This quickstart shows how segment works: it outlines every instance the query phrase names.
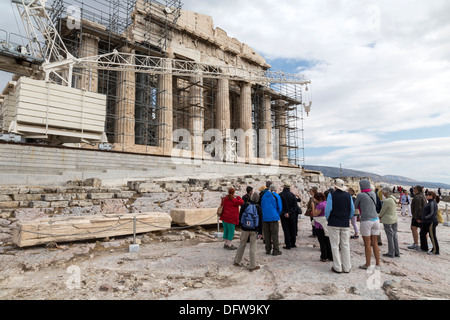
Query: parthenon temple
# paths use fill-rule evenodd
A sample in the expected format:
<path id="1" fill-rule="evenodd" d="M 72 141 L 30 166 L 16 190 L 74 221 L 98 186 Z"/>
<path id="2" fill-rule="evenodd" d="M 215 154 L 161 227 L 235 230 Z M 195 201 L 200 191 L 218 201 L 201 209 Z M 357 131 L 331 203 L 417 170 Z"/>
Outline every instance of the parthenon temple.
<path id="1" fill-rule="evenodd" d="M 44 137 L 48 144 L 71 145 L 92 150 L 103 141 L 109 143 L 114 151 L 141 154 L 236 161 L 258 164 L 277 164 L 287 167 L 298 167 L 304 160 L 303 123 L 309 101 L 306 96 L 310 82 L 299 76 L 292 81 L 271 68 L 265 59 L 248 45 L 227 35 L 226 31 L 214 26 L 213 17 L 182 9 L 181 1 L 117 0 L 80 1 L 76 0 L 54 0 L 50 15 L 68 51 L 81 62 L 72 70 L 71 87 L 80 90 L 88 100 L 90 93 L 104 95 L 106 100 L 104 110 L 82 109 L 81 136 L 65 134 L 70 131 L 65 126 L 72 120 L 62 117 L 51 122 L 48 115 L 39 125 L 44 128 L 40 134 L 26 129 L 27 117 L 13 119 L 18 112 L 8 112 L 8 103 L 18 104 L 18 90 L 28 85 L 17 74 L 3 92 L 4 101 L 2 110 L 3 132 L 12 132 L 13 127 L 29 141 Z M 87 137 L 99 128 L 104 128 L 102 138 L 92 140 Z M 31 78 L 43 80 L 44 75 L 35 73 Z"/>

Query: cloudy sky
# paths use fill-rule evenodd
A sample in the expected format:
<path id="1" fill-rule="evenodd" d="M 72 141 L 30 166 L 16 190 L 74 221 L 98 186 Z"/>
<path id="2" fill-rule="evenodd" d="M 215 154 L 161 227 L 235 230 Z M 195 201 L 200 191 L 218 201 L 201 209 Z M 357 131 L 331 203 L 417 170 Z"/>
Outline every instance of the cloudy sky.
<path id="1" fill-rule="evenodd" d="M 212 16 L 216 27 L 226 30 L 228 35 L 248 44 L 266 58 L 274 68 L 295 73 L 302 73 L 312 80 L 313 109 L 305 124 L 306 164 L 332 166 L 367 171 L 383 175 L 400 175 L 419 180 L 450 183 L 450 0 L 433 0 L 429 1 L 407 0 L 390 1 L 386 0 L 308 0 L 183 0 L 183 8 Z M 0 27 L 9 24 L 12 28 L 15 24 L 13 17 L 4 13 L 12 8 L 1 1 L 2 21 Z M 0 88 L 7 79 L 4 74 L 0 74 Z"/>
<path id="2" fill-rule="evenodd" d="M 383 175 L 390 174 L 404 176 L 419 180 L 450 183 L 450 0 L 419 1 L 413 0 L 388 1 L 300 0 L 226 0 L 184 0 L 184 9 L 212 15 L 215 26 L 227 31 L 228 35 L 246 43 L 264 56 L 272 66 L 284 71 L 304 73 L 312 82 L 313 110 L 305 123 L 306 165 L 325 165 L 367 171 Z"/>

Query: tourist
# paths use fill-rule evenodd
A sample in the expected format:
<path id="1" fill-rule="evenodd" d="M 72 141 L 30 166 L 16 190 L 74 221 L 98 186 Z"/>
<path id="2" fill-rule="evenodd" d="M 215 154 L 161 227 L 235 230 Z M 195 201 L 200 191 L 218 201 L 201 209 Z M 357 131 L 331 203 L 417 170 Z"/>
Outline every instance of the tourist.
<path id="1" fill-rule="evenodd" d="M 390 188 L 383 188 L 382 191 L 384 197 L 385 197 L 380 214 L 379 213 L 380 222 L 383 223 L 388 242 L 388 251 L 385 255 L 384 253 L 383 256 L 391 258 L 400 257 L 399 247 L 398 242 L 398 232 L 397 234 L 398 227 L 397 204 L 397 200 L 392 194 Z"/>
<path id="2" fill-rule="evenodd" d="M 222 200 L 223 210 L 220 219 L 223 223 L 224 235 L 223 237 L 224 241 L 224 248 L 227 250 L 235 250 L 237 249 L 232 243 L 235 233 L 235 227 L 239 225 L 239 207 L 245 203 L 239 196 L 235 196 L 236 189 L 230 188 L 227 195 Z"/>
<path id="3" fill-rule="evenodd" d="M 406 216 L 407 215 L 406 212 L 408 209 L 409 216 L 412 216 L 411 211 L 411 199 L 407 192 L 407 191 L 404 190 L 402 194 L 400 195 L 401 213 L 402 216 Z"/>
<path id="4" fill-rule="evenodd" d="M 355 209 L 355 215 L 352 217 L 351 222 L 354 229 L 354 235 L 351 236 L 351 239 L 359 239 L 359 230 L 357 222 L 358 222 L 359 214 L 359 210 L 357 209 Z M 351 194 L 353 202 L 355 203 L 356 199 L 356 193 L 354 189 L 349 187 L 348 192 Z"/>
<path id="5" fill-rule="evenodd" d="M 360 231 L 364 241 L 366 263 L 360 266 L 361 269 L 368 269 L 371 265 L 372 247 L 376 262 L 376 266 L 380 268 L 380 257 L 378 239 L 381 233 L 380 222 L 376 208 L 377 200 L 377 195 L 371 189 L 371 182 L 365 179 L 360 181 L 360 185 L 361 193 L 357 197 L 355 203 L 355 207 L 360 209 L 361 220 Z"/>
<path id="6" fill-rule="evenodd" d="M 298 228 L 298 224 L 299 208 L 298 204 L 301 200 L 290 191 L 291 185 L 285 182 L 283 191 L 279 195 L 281 199 L 282 205 L 281 222 L 284 234 L 285 241 L 285 245 L 283 248 L 288 250 L 292 248 L 296 248 L 296 240 Z"/>
<path id="7" fill-rule="evenodd" d="M 282 204 L 280 196 L 276 192 L 276 187 L 273 183 L 269 188 L 263 195 L 261 201 L 261 206 L 263 214 L 263 235 L 265 243 L 266 254 L 272 254 L 275 256 L 283 254 L 279 249 L 279 227 L 280 215 L 282 211 Z"/>
<path id="8" fill-rule="evenodd" d="M 343 180 L 337 179 L 335 182 L 335 191 L 328 195 L 325 212 L 325 216 L 328 222 L 328 232 L 332 251 L 333 263 L 332 271 L 338 273 L 349 273 L 351 269 L 350 249 L 350 245 L 349 241 L 350 237 L 349 233 L 350 223 L 350 219 L 354 216 L 355 209 L 351 195 L 347 192 L 347 188 Z"/>
<path id="9" fill-rule="evenodd" d="M 330 241 L 328 234 L 329 233 L 324 231 L 327 226 L 326 221 L 320 223 L 321 220 L 318 221 L 315 221 L 315 226 L 320 247 L 321 254 L 320 261 L 324 262 L 329 261 L 333 261 L 333 259 Z M 312 213 L 313 217 L 325 217 L 325 210 L 327 202 L 324 194 L 320 192 L 314 195 L 314 200 L 316 204 L 314 212 Z"/>
<path id="10" fill-rule="evenodd" d="M 250 201 L 250 198 L 253 192 L 253 187 L 249 186 L 247 186 L 246 190 L 246 194 L 242 197 L 242 201 L 243 199 L 244 203 L 246 203 Z"/>
<path id="11" fill-rule="evenodd" d="M 312 214 L 312 213 L 314 209 L 314 195 L 318 192 L 318 188 L 316 187 L 312 187 L 309 191 L 310 197 L 305 214 L 305 216 L 311 217 L 310 218 L 311 222 L 313 221 Z M 312 233 L 310 236 L 310 238 L 312 238 L 316 237 L 316 232 L 313 222 L 312 224 Z"/>
<path id="12" fill-rule="evenodd" d="M 241 222 L 243 214 L 249 206 L 255 206 L 258 216 L 258 224 L 254 228 L 248 227 L 241 224 L 241 233 L 240 244 L 237 250 L 236 256 L 234 260 L 234 266 L 242 266 L 241 263 L 246 246 L 249 239 L 250 241 L 250 250 L 249 254 L 250 260 L 250 265 L 249 270 L 254 271 L 260 269 L 260 267 L 256 265 L 256 247 L 257 239 L 260 239 L 262 235 L 262 226 L 263 216 L 261 207 L 258 204 L 260 197 L 258 193 L 252 193 L 249 202 L 243 204 L 240 211 L 240 217 L 239 219 Z"/>
<path id="13" fill-rule="evenodd" d="M 438 206 L 436 200 L 437 196 L 434 191 L 428 191 L 426 198 L 428 202 L 425 206 L 424 205 L 421 221 L 418 222 L 423 224 L 422 225 L 420 233 L 421 250 L 426 252 L 432 255 L 439 255 L 439 246 L 438 241 L 436 235 L 436 229 L 439 223 L 437 218 Z M 428 244 L 427 237 L 428 233 L 432 243 L 433 249 L 428 252 L 429 249 Z"/>
<path id="14" fill-rule="evenodd" d="M 260 197 L 258 205 L 259 204 L 261 207 L 262 198 L 265 192 L 267 192 L 272 184 L 274 184 L 270 181 L 267 181 L 265 187 L 263 186 L 259 189 L 260 193 Z"/>
<path id="15" fill-rule="evenodd" d="M 423 193 L 423 189 L 420 185 L 413 187 L 414 196 L 411 202 L 411 215 L 412 213 L 411 229 L 414 243 L 407 248 L 411 249 L 420 250 L 419 243 L 419 235 L 418 228 L 421 228 L 421 223 L 419 222 L 422 218 L 423 209 L 427 203 L 427 199 L 425 197 Z"/>

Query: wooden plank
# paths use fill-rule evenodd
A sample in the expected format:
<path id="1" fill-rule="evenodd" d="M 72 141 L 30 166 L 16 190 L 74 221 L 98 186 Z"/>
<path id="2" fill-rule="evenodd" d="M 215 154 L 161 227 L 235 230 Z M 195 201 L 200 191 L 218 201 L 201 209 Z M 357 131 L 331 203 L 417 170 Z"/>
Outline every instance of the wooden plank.
<path id="1" fill-rule="evenodd" d="M 80 131 L 72 131 L 61 129 L 54 128 L 50 127 L 47 130 L 46 127 L 30 126 L 22 123 L 18 123 L 17 127 L 17 131 L 21 134 L 26 134 L 30 135 L 32 134 L 45 135 L 45 134 L 57 136 L 61 136 L 79 138 L 83 137 L 84 139 L 89 140 L 100 141 L 103 133 L 98 132 L 96 133 L 92 133 L 88 131 L 84 131 L 82 136 Z"/>
<path id="2" fill-rule="evenodd" d="M 172 220 L 168 214 L 164 213 L 143 213 L 141 214 L 112 215 L 73 217 L 66 217 L 47 219 L 43 219 L 27 222 L 18 223 L 16 227 L 13 231 L 13 243 L 20 247 L 27 247 L 45 244 L 55 242 L 59 243 L 86 240 L 92 240 L 110 237 L 133 235 L 133 219 L 135 216 L 137 220 L 136 227 L 136 233 L 139 234 L 170 229 Z"/>
<path id="3" fill-rule="evenodd" d="M 49 105 L 62 110 L 71 110 L 90 114 L 103 115 L 105 114 L 106 106 L 106 102 L 102 105 L 86 102 L 82 103 L 82 101 L 67 100 L 63 98 L 50 96 L 50 97 L 47 101 L 47 96 L 43 94 L 37 94 L 34 96 L 30 96 L 29 93 L 23 94 L 21 93 L 18 101 L 34 105 L 38 108 L 46 107 Z"/>
<path id="4" fill-rule="evenodd" d="M 104 126 L 96 124 L 97 125 L 93 125 L 86 123 L 82 124 L 80 123 L 70 122 L 59 119 L 59 120 L 48 118 L 48 126 L 63 128 L 71 130 L 76 130 L 80 131 L 83 130 L 95 132 L 104 132 Z M 25 123 L 39 125 L 44 127 L 47 123 L 47 119 L 43 118 L 38 118 L 32 115 L 28 116 L 18 114 L 15 118 L 18 123 Z"/>
<path id="5" fill-rule="evenodd" d="M 204 208 L 202 209 L 174 209 L 170 211 L 170 215 L 174 223 L 181 226 L 189 226 L 204 225 L 208 225 L 217 224 L 217 208 Z"/>
<path id="6" fill-rule="evenodd" d="M 98 115 L 90 113 L 84 113 L 76 111 L 60 109 L 60 108 L 52 106 L 46 107 L 48 106 L 37 105 L 24 102 L 19 102 L 19 106 L 16 113 L 14 115 L 20 114 L 25 115 L 31 115 L 42 118 L 47 118 L 47 111 L 50 119 L 55 119 L 57 120 L 62 119 L 73 122 L 81 121 L 82 119 L 87 120 L 92 120 L 97 122 L 92 122 L 92 124 L 98 124 L 100 125 L 105 122 L 105 115 Z"/>
<path id="7" fill-rule="evenodd" d="M 82 95 L 84 91 L 84 93 L 87 98 L 100 99 L 106 99 L 106 96 L 102 94 L 87 91 L 83 90 L 54 84 L 50 83 L 49 86 L 51 92 L 54 90 L 55 94 L 64 96 L 71 95 L 75 98 Z M 24 87 L 28 90 L 37 90 L 41 89 L 41 92 L 47 92 L 47 83 L 42 80 L 36 80 L 28 78 L 22 77 L 19 81 L 17 86 L 24 88 Z"/>

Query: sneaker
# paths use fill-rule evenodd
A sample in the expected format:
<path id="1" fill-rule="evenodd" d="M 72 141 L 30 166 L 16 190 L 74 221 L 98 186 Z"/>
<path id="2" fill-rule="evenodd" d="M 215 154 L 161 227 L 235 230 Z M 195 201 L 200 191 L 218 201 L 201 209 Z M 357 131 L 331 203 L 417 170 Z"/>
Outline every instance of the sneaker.
<path id="1" fill-rule="evenodd" d="M 416 244 L 411 245 L 407 246 L 408 249 L 414 250 L 418 250 L 421 248 Z"/>
<path id="2" fill-rule="evenodd" d="M 273 255 L 274 256 L 282 255 L 282 252 L 280 251 L 275 252 L 274 250 Z"/>
<path id="3" fill-rule="evenodd" d="M 384 257 L 394 258 L 394 255 L 392 255 L 385 253 L 387 254 L 383 254 L 383 258 Z"/>

